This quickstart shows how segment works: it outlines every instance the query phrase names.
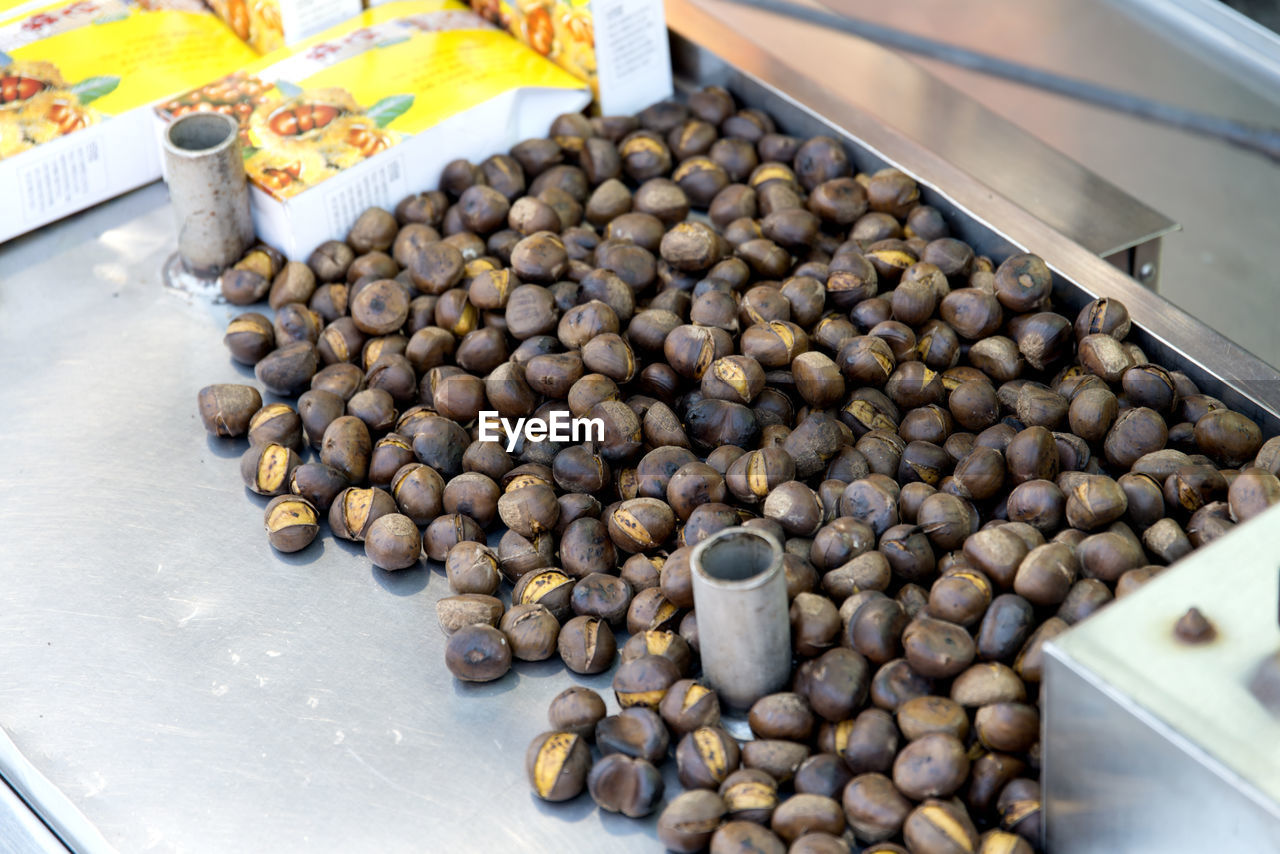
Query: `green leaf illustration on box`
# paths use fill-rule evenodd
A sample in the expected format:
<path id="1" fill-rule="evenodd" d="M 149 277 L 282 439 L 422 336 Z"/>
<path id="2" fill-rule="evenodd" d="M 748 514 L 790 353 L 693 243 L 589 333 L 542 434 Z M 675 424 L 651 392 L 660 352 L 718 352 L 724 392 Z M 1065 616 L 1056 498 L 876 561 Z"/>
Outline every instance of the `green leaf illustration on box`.
<path id="1" fill-rule="evenodd" d="M 6 68 L 14 64 L 14 60 L 6 53 L 0 50 L 0 68 Z"/>
<path id="2" fill-rule="evenodd" d="M 411 108 L 414 102 L 414 95 L 401 94 L 386 97 L 378 101 L 366 111 L 366 115 L 374 120 L 378 127 L 384 128 Z"/>
<path id="3" fill-rule="evenodd" d="M 259 148 L 247 145 L 243 145 L 241 148 L 243 160 L 247 160 L 259 151 Z"/>
<path id="4" fill-rule="evenodd" d="M 287 80 L 278 80 L 275 85 L 282 95 L 287 98 L 292 98 L 302 94 L 304 90 L 299 86 Z"/>
<path id="5" fill-rule="evenodd" d="M 118 87 L 121 78 L 117 76 L 96 76 L 82 80 L 70 87 L 70 91 L 77 95 L 81 104 L 87 104 L 114 91 Z"/>

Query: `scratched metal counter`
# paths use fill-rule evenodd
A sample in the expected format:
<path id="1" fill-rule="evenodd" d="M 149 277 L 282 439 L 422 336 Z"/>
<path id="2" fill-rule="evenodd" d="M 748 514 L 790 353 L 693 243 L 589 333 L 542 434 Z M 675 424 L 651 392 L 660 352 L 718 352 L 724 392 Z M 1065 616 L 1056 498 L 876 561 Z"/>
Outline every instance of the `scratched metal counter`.
<path id="1" fill-rule="evenodd" d="M 263 499 L 245 492 L 237 475 L 241 444 L 207 439 L 196 414 L 195 393 L 203 385 L 252 377 L 229 361 L 219 338 L 234 310 L 163 288 L 159 272 L 174 243 L 165 189 L 156 184 L 0 248 L 0 728 L 0 775 L 76 851 L 655 851 L 654 818 L 639 822 L 601 813 L 586 796 L 562 806 L 536 802 L 523 776 L 524 748 L 544 726 L 548 700 L 575 681 L 607 692 L 609 677 L 574 678 L 557 663 L 521 664 L 497 684 L 468 687 L 449 678 L 433 604 L 448 591 L 442 574 L 424 566 L 391 575 L 371 568 L 358 548 L 327 536 L 294 557 L 273 553 L 262 530 Z M 686 0 L 670 0 L 670 18 L 685 35 L 723 39 L 742 71 L 677 44 L 678 63 L 772 110 L 796 133 L 843 132 L 863 169 L 894 161 L 932 187 L 925 198 L 945 209 L 958 233 L 999 258 L 1016 245 L 1040 251 L 1058 275 L 1063 305 L 1077 305 L 1097 291 L 1121 297 L 1141 327 L 1134 335 L 1150 353 L 1187 368 L 1208 390 L 1274 425 L 1279 384 L 1273 371 L 1178 311 L 1084 247 L 971 176 L 877 110 L 902 109 L 901 99 L 863 100 L 832 92 L 736 38 Z M 939 94 L 909 64 L 871 48 L 842 47 L 848 61 L 878 67 L 925 98 Z M 1053 159 L 1064 192 L 1074 185 L 1107 197 L 1108 185 L 1071 179 L 1071 166 Z M 793 75 L 786 94 L 759 82 Z"/>
<path id="2" fill-rule="evenodd" d="M 275 555 L 262 532 L 263 499 L 244 490 L 236 470 L 242 443 L 207 438 L 195 411 L 195 390 L 212 381 L 252 380 L 252 373 L 229 363 L 219 339 L 234 310 L 163 288 L 158 271 L 173 245 L 166 189 L 153 185 L 6 250 L 0 298 L 0 448 L 0 566 L 0 720 L 12 743 L 3 761 L 5 777 L 17 768 L 46 818 L 77 850 L 321 850 L 376 851 L 549 850 L 595 807 L 585 798 L 546 820 L 523 778 L 523 750 L 545 724 L 545 706 L 571 680 L 558 663 L 521 664 L 500 683 L 475 687 L 455 682 L 445 669 L 433 602 L 448 591 L 443 574 L 420 567 L 395 574 L 373 569 L 356 546 L 325 536 L 298 556 Z M 652 850 L 645 825 L 616 817 L 592 818 L 622 851 Z M 584 681 L 606 690 L 607 676 Z"/>

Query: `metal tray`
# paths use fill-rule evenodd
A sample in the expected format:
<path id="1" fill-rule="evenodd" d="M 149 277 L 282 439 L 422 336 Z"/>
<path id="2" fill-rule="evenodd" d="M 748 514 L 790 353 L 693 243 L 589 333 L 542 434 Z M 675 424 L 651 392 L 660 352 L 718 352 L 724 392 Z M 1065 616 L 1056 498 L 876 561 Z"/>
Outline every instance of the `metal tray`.
<path id="1" fill-rule="evenodd" d="M 195 392 L 206 383 L 252 378 L 228 360 L 219 338 L 234 310 L 162 288 L 159 271 L 174 247 L 165 189 L 155 184 L 0 248 L 0 652 L 0 774 L 70 848 L 77 851 L 373 850 L 382 851 L 653 851 L 655 820 L 637 821 L 600 813 L 586 797 L 558 807 L 537 802 L 524 780 L 524 747 L 545 725 L 546 704 L 574 681 L 608 692 L 609 677 L 574 678 L 555 663 L 521 664 L 499 683 L 471 687 L 448 677 L 433 604 L 448 588 L 436 566 L 389 574 L 371 568 L 355 546 L 328 537 L 297 556 L 273 554 L 260 528 L 263 500 L 242 490 L 236 469 L 241 446 L 205 438 L 195 411 Z M 1159 298 L 1097 256 L 888 120 L 862 91 L 834 93 L 813 77 L 735 35 L 699 7 L 677 0 L 668 3 L 676 60 L 685 83 L 720 83 L 797 133 L 832 132 L 847 140 L 860 168 L 892 163 L 947 193 L 928 192 L 964 237 L 994 257 L 1025 246 L 1043 255 L 1058 274 L 1060 301 L 1073 308 L 1098 292 L 1120 297 L 1143 329 L 1136 336 L 1154 357 L 1188 370 L 1204 387 L 1277 429 L 1280 391 L 1276 373 Z M 897 110 L 924 111 L 935 83 L 915 67 L 871 45 L 840 44 L 841 62 L 882 72 L 917 93 L 913 102 L 892 99 Z M 947 106 L 957 118 L 966 107 L 958 98 Z"/>

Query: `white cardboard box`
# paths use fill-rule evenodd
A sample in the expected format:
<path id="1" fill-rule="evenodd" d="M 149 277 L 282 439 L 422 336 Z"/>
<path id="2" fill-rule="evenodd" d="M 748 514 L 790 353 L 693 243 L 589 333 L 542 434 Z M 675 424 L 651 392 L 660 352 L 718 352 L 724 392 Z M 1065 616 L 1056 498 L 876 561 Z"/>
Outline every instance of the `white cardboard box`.
<path id="1" fill-rule="evenodd" d="M 0 192 L 7 203 L 0 207 L 0 243 L 159 178 L 161 157 L 152 133 L 152 103 L 254 60 L 255 54 L 212 14 L 188 0 L 153 1 L 148 8 L 117 0 L 45 0 L 14 7 L 0 14 L 0 76 L 26 81 L 20 89 L 14 85 L 0 109 Z"/>

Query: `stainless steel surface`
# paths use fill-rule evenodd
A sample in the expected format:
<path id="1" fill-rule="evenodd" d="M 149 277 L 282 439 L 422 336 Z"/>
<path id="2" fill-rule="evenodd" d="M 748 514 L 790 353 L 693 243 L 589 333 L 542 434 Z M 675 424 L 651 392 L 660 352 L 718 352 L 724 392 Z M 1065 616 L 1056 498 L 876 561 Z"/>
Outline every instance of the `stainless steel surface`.
<path id="1" fill-rule="evenodd" d="M 1203 56 L 1211 57 L 1214 62 L 1230 70 L 1240 82 L 1258 95 L 1280 102 L 1280 35 L 1237 11 L 1221 0 L 1126 0 L 1123 7 L 1127 13 L 1141 18 Z M 1276 12 L 1272 11 L 1271 18 L 1276 21 Z"/>
<path id="2" fill-rule="evenodd" d="M 546 725 L 545 710 L 553 695 L 577 681 L 609 694 L 610 676 L 573 679 L 556 663 L 520 664 L 501 683 L 473 686 L 455 682 L 446 671 L 433 602 L 448 591 L 442 572 L 424 566 L 393 574 L 371 568 L 358 547 L 328 537 L 297 556 L 273 554 L 262 531 L 263 500 L 246 492 L 237 475 L 238 443 L 207 439 L 195 413 L 195 392 L 208 382 L 254 380 L 228 360 L 219 339 L 234 310 L 162 288 L 158 269 L 173 246 L 164 187 L 153 185 L 3 248 L 0 287 L 0 436 L 6 462 L 1 474 L 0 604 L 6 616 L 0 639 L 0 721 L 16 749 L 0 751 L 0 771 L 78 851 L 227 851 L 232 850 L 411 851 L 584 850 L 607 839 L 611 851 L 653 851 L 649 825 L 597 812 L 588 797 L 558 808 L 535 801 L 524 779 L 523 750 Z"/>
<path id="3" fill-rule="evenodd" d="M 1280 506 L 1243 528 L 1197 552 L 1131 597 L 1115 603 L 1047 646 L 1043 779 L 1049 850 L 1055 854 L 1092 854 L 1099 851 L 1152 852 L 1218 850 L 1280 852 L 1280 776 L 1277 771 L 1280 724 L 1246 689 L 1253 670 L 1265 656 L 1280 650 L 1274 533 L 1280 522 Z M 1218 639 L 1202 646 L 1188 646 L 1173 639 L 1175 621 L 1195 605 L 1217 626 Z"/>
<path id="4" fill-rule="evenodd" d="M 164 129 L 162 140 L 165 180 L 169 188 L 177 234 L 178 252 L 187 270 L 194 274 L 210 278 L 237 261 L 252 242 L 254 233 L 250 211 L 249 192 L 238 135 L 238 125 L 233 118 L 217 113 L 194 113 L 178 119 Z"/>
<path id="5" fill-rule="evenodd" d="M 988 51 L 977 51 L 943 40 L 930 38 L 870 20 L 833 12 L 811 5 L 791 0 L 726 0 L 732 3 L 808 24 L 823 30 L 855 36 L 899 52 L 935 60 L 1083 103 L 1104 108 L 1115 113 L 1232 145 L 1259 155 L 1274 164 L 1280 165 L 1280 129 L 1235 120 L 1209 112 L 1188 109 L 1175 104 L 1009 59 Z"/>
<path id="6" fill-rule="evenodd" d="M 1012 200 L 1059 233 L 1106 258 L 1176 231 L 1176 223 L 970 98 L 964 96 L 911 61 L 856 38 L 717 0 L 706 0 L 697 4 L 736 28 L 763 50 L 810 74 L 821 72 L 825 80 L 847 81 L 831 88 L 836 96 L 865 108 L 888 127 L 925 146 L 995 192 Z M 827 4 L 832 10 L 854 12 L 834 2 Z M 878 5 L 863 16 L 880 19 Z"/>
<path id="7" fill-rule="evenodd" d="M 164 190 L 157 184 L 0 248 L 0 440 L 8 465 L 0 469 L 0 600 L 6 617 L 0 639 L 0 720 L 13 745 L 0 744 L 0 772 L 77 851 L 144 850 L 221 851 L 251 845 L 265 850 L 654 851 L 653 824 L 599 813 L 586 797 L 560 807 L 537 803 L 524 782 L 523 751 L 545 724 L 545 705 L 563 688 L 578 681 L 608 693 L 609 676 L 575 679 L 554 663 L 520 664 L 500 683 L 478 686 L 455 683 L 446 672 L 432 604 L 447 590 L 441 574 L 424 566 L 392 575 L 370 568 L 357 547 L 328 538 L 295 556 L 278 556 L 267 546 L 260 521 L 264 502 L 239 486 L 238 445 L 205 439 L 195 412 L 195 393 L 203 384 L 252 378 L 228 360 L 219 339 L 232 311 L 162 288 L 157 271 L 173 245 Z M 670 19 L 680 34 L 711 45 L 745 69 L 740 72 L 677 38 L 678 64 L 686 77 L 723 83 L 797 132 L 847 132 L 860 167 L 894 163 L 947 192 L 926 194 L 953 217 L 954 229 L 996 256 L 1025 245 L 1042 254 L 1060 275 L 1060 299 L 1076 306 L 1092 291 L 1120 297 L 1146 331 L 1138 335 L 1151 353 L 1191 367 L 1208 390 L 1250 406 L 1276 430 L 1277 377 L 1268 369 L 921 144 L 880 123 L 869 109 L 755 47 L 685 0 L 670 0 Z M 854 67 L 909 83 L 919 71 L 875 49 L 846 52 Z"/>
<path id="8" fill-rule="evenodd" d="M 1280 311 L 1280 292 L 1274 287 L 1280 260 L 1275 224 L 1280 217 L 1280 169 L 1261 164 L 1254 155 L 937 62 L 911 59 L 881 67 L 844 63 L 844 54 L 860 52 L 849 38 L 780 25 L 770 17 L 720 5 L 716 11 L 722 23 L 771 54 L 789 56 L 827 75 L 827 86 L 851 97 L 896 92 L 905 113 L 915 105 L 916 78 L 921 68 L 996 115 L 1019 126 L 1103 179 L 1180 223 L 1182 230 L 1164 238 L 1159 291 L 1183 310 L 1273 364 L 1280 365 L 1280 338 L 1274 334 L 1274 318 Z M 1280 126 L 1280 87 L 1236 72 L 1187 27 L 1176 32 L 1148 7 L 1168 5 L 1165 0 L 925 0 L 886 3 L 876 0 L 823 0 L 827 7 L 976 49 L 994 51 L 1008 58 L 1241 120 Z M 1027 174 L 1001 145 L 982 145 L 984 126 L 945 122 L 951 113 L 920 109 L 913 122 L 934 144 L 943 145 L 957 132 L 977 136 L 979 155 L 994 160 L 997 171 L 1007 156 L 1015 174 Z M 1012 186 L 1008 195 L 1030 209 L 1054 206 L 1032 171 L 1027 182 Z"/>
<path id="9" fill-rule="evenodd" d="M 787 593 L 781 544 L 770 534 L 743 528 L 723 530 L 695 546 L 690 557 L 693 593 L 698 625 L 699 652 L 704 677 L 727 708 L 744 711 L 763 696 L 783 689 L 790 677 L 792 653 Z"/>
<path id="10" fill-rule="evenodd" d="M 0 781 L 0 854 L 67 854 L 67 849 L 50 831 L 11 788 Z"/>

